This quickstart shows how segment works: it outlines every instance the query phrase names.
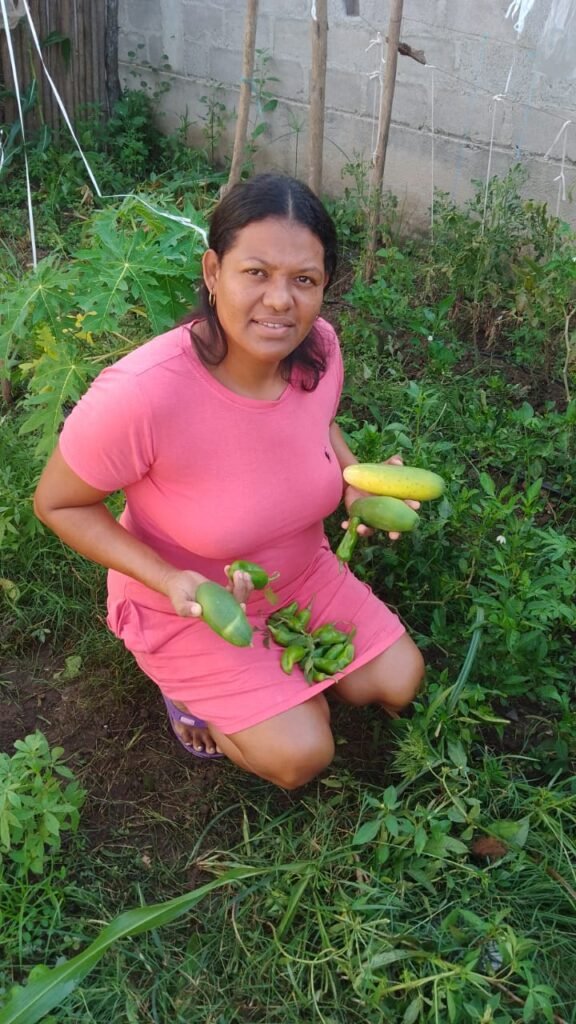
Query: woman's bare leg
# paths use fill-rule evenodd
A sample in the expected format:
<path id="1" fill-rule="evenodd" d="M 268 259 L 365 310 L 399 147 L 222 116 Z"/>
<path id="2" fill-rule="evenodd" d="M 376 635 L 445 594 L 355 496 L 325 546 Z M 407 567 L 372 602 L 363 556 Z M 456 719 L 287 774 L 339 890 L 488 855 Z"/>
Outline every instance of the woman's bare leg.
<path id="1" fill-rule="evenodd" d="M 294 789 L 308 782 L 331 763 L 334 753 L 334 742 L 330 727 L 330 712 L 324 695 L 320 694 L 301 704 L 252 727 L 226 736 L 214 724 L 209 723 L 210 734 L 220 750 L 240 767 L 285 789 Z"/>
<path id="2" fill-rule="evenodd" d="M 364 706 L 371 703 L 379 703 L 390 713 L 395 716 L 398 712 L 411 703 L 417 694 L 424 676 L 425 666 L 422 654 L 408 634 L 403 634 L 392 646 L 371 661 L 342 678 L 332 689 L 333 693 L 347 703 L 359 706 Z"/>

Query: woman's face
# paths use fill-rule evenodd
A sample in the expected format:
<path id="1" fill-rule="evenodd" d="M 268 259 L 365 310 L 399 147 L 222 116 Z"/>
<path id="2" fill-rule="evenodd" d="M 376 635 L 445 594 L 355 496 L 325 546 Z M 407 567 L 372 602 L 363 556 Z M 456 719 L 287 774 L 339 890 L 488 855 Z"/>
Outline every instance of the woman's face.
<path id="1" fill-rule="evenodd" d="M 217 313 L 228 343 L 228 354 L 233 358 L 239 355 L 252 362 L 277 364 L 294 350 L 307 335 L 320 310 L 327 278 L 324 265 L 324 250 L 321 242 L 307 227 L 286 218 L 272 217 L 249 224 L 238 232 L 234 244 L 220 260 L 212 249 L 204 254 L 203 268 L 206 285 L 215 296 Z"/>

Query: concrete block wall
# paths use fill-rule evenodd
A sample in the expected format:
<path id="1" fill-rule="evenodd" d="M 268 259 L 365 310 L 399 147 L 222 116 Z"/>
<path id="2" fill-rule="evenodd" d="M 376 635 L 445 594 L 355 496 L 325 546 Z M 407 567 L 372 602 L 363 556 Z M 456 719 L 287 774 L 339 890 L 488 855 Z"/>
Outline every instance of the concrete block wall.
<path id="1" fill-rule="evenodd" d="M 506 15 L 510 0 L 405 0 L 401 39 L 426 54 L 427 66 L 400 55 L 384 186 L 399 197 L 408 230 L 429 223 L 432 185 L 450 193 L 458 203 L 472 195 L 472 180 L 485 180 L 490 161 L 492 173 L 503 174 L 516 161 L 523 161 L 530 175 L 525 193 L 557 210 L 563 139 L 558 140 L 548 159 L 544 157 L 565 120 L 575 121 L 568 127 L 564 170 L 566 199 L 559 202 L 559 215 L 576 225 L 576 206 L 570 194 L 576 191 L 576 80 L 558 80 L 540 71 L 540 41 L 552 0 L 537 0 L 520 38 Z M 206 145 L 207 96 L 215 95 L 231 112 L 237 103 L 241 71 L 245 0 L 120 0 L 120 78 L 129 86 L 144 78 L 153 88 L 166 79 L 171 87 L 161 100 L 165 129 L 173 129 L 187 116 L 191 144 Z M 364 161 L 368 167 L 375 141 L 380 82 L 374 75 L 381 69 L 382 45 L 375 41 L 386 34 L 390 3 L 379 0 L 359 0 L 359 16 L 347 16 L 344 0 L 330 0 L 324 156 L 324 189 L 332 195 L 353 184 L 345 165 Z M 258 138 L 257 169 L 279 169 L 307 178 L 307 123 L 310 65 L 311 0 L 260 0 L 256 46 L 266 55 L 259 84 L 280 100 L 275 111 L 264 116 L 269 128 Z M 231 152 L 233 121 L 220 139 L 221 152 Z M 254 125 L 258 116 L 256 99 L 251 113 Z"/>

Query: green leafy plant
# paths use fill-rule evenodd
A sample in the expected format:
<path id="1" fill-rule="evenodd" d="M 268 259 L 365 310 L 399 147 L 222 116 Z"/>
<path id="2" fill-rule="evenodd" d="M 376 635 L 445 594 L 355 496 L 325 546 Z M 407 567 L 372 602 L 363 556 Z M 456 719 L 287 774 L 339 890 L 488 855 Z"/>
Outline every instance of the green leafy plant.
<path id="1" fill-rule="evenodd" d="M 29 414 L 21 425 L 24 432 L 39 432 L 38 452 L 45 453 L 53 448 L 66 404 L 77 400 L 100 368 L 108 348 L 111 358 L 118 355 L 118 337 L 122 338 L 124 351 L 131 345 L 119 332 L 124 328 L 142 336 L 141 320 L 148 336 L 168 330 L 193 303 L 202 242 L 201 235 L 180 221 L 180 213 L 153 211 L 132 197 L 120 205 L 95 213 L 86 229 L 86 246 L 77 253 L 75 262 L 61 265 L 51 256 L 6 292 L 6 316 L 0 336 L 0 362 L 7 367 L 17 368 L 18 379 L 26 381 L 27 391 L 23 403 Z M 187 204 L 183 214 L 196 224 L 201 218 Z M 95 350 L 96 340 L 101 339 L 102 349 Z"/>
<path id="2" fill-rule="evenodd" d="M 0 752 L 0 865 L 5 869 L 7 861 L 14 873 L 20 877 L 43 873 L 47 856 L 60 850 L 62 831 L 78 829 L 79 813 L 85 794 L 74 779 L 73 774 L 62 761 L 63 748 L 50 748 L 44 734 L 37 732 L 15 742 L 16 753 L 11 756 Z M 63 789 L 61 779 L 68 780 Z"/>
<path id="3" fill-rule="evenodd" d="M 50 748 L 45 736 L 38 731 L 14 743 L 16 752 L 12 755 L 0 752 L 0 919 L 5 947 L 20 959 L 45 946 L 46 938 L 60 921 L 62 905 L 70 888 L 62 847 L 62 833 L 77 831 L 80 812 L 86 794 L 62 760 L 63 749 L 59 747 Z"/>

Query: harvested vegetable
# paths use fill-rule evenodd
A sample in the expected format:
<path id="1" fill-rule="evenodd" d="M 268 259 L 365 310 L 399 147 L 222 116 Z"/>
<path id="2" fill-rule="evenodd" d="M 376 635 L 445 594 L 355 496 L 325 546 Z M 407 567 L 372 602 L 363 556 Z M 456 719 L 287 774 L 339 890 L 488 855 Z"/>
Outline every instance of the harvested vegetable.
<path id="1" fill-rule="evenodd" d="M 284 650 L 281 657 L 281 668 L 289 675 L 298 664 L 308 683 L 324 681 L 345 668 L 354 658 L 353 630 L 349 632 L 339 629 L 332 623 L 324 623 L 310 632 L 307 629 L 312 613 L 312 604 L 300 610 L 296 601 L 272 613 L 267 619 L 267 626 L 269 634 Z"/>
<path id="2" fill-rule="evenodd" d="M 256 590 L 263 590 L 269 602 L 273 604 L 277 602 L 277 597 L 269 584 L 279 577 L 279 573 L 268 574 L 265 569 L 255 563 L 243 560 L 236 560 L 227 567 L 227 575 L 232 582 L 235 571 L 241 571 L 247 573 L 250 577 L 253 585 Z"/>
<path id="3" fill-rule="evenodd" d="M 425 500 L 436 499 L 442 495 L 445 485 L 442 477 L 431 471 L 414 467 L 384 463 L 358 463 L 346 467 L 343 471 L 344 478 L 348 484 L 374 495 L 384 495 L 400 499 Z"/>
<path id="4" fill-rule="evenodd" d="M 251 646 L 253 637 L 253 631 L 241 606 L 227 589 L 212 581 L 204 581 L 197 587 L 195 599 L 202 607 L 202 618 L 217 634 L 230 643 L 240 647 Z"/>
<path id="5" fill-rule="evenodd" d="M 403 501 L 396 498 L 372 496 L 355 500 L 350 507 L 348 527 L 335 553 L 341 562 L 346 562 L 350 559 L 358 540 L 358 526 L 362 523 L 371 527 L 392 532 L 409 532 L 416 527 L 419 521 L 419 515 Z"/>

